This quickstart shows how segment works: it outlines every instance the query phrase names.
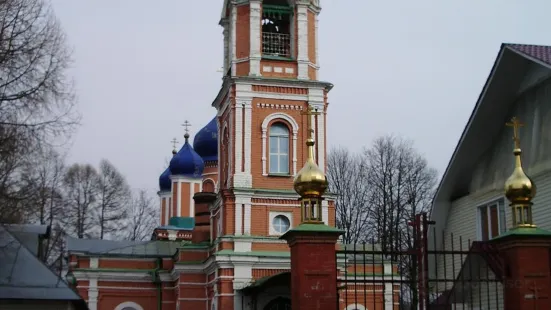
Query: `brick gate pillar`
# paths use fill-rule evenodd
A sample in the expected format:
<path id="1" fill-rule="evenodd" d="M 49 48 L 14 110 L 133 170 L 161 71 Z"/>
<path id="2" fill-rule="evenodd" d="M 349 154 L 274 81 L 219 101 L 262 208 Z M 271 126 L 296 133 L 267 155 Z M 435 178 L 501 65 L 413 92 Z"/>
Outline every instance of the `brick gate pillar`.
<path id="1" fill-rule="evenodd" d="M 510 231 L 505 235 L 491 241 L 497 248 L 500 256 L 503 260 L 503 300 L 504 310 L 518 310 L 551 309 L 551 278 L 550 274 L 551 268 L 550 263 L 551 237 L 551 233 L 537 228 L 517 228 Z"/>
<path id="2" fill-rule="evenodd" d="M 293 310 L 305 310 L 309 309 L 324 310 L 334 310 L 338 303 L 337 289 L 336 241 L 343 232 L 337 229 L 323 224 L 309 224 L 303 223 L 297 227 L 288 231 L 281 238 L 286 240 L 290 246 L 291 254 L 291 297 Z"/>

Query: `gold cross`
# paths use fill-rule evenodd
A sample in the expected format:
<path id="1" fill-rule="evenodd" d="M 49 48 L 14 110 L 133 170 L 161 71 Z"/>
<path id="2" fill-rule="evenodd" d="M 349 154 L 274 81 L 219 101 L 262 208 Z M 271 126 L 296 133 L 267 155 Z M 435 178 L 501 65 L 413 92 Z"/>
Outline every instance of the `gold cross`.
<path id="1" fill-rule="evenodd" d="M 177 142 L 176 138 L 174 138 L 170 141 L 173 145 L 173 149 L 177 149 L 176 148 L 178 141 Z"/>
<path id="2" fill-rule="evenodd" d="M 314 109 L 312 106 L 308 106 L 307 111 L 305 112 L 301 112 L 301 115 L 307 115 L 307 126 L 309 137 L 313 139 L 313 136 L 314 130 L 312 126 L 311 120 L 311 116 L 316 116 L 322 114 L 322 113 L 317 110 L 317 107 L 314 111 Z"/>
<path id="3" fill-rule="evenodd" d="M 191 125 L 189 121 L 188 120 L 184 120 L 186 121 L 180 126 L 183 126 L 185 129 L 185 133 L 189 133 L 189 128 Z"/>
<path id="4" fill-rule="evenodd" d="M 516 149 L 520 149 L 520 144 L 519 131 L 520 127 L 522 127 L 525 125 L 519 121 L 516 117 L 511 118 L 511 122 L 507 122 L 506 125 L 506 126 L 513 127 L 513 139 L 515 146 Z"/>

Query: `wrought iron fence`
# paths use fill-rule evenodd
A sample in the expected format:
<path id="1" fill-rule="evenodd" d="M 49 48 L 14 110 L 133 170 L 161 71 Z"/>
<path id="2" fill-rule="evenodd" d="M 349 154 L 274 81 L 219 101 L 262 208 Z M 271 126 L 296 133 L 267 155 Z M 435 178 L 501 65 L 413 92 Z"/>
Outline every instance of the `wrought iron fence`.
<path id="1" fill-rule="evenodd" d="M 406 310 L 491 309 L 503 309 L 503 300 L 501 283 L 503 266 L 496 250 L 487 242 L 477 242 L 450 235 L 439 240 L 441 247 L 436 247 L 438 241 L 434 230 L 428 243 L 428 235 L 429 223 L 423 213 L 412 224 L 412 237 L 407 240 L 395 240 L 390 244 L 373 243 L 340 245 L 337 254 L 338 277 L 337 279 L 339 295 L 337 309 L 402 309 Z"/>

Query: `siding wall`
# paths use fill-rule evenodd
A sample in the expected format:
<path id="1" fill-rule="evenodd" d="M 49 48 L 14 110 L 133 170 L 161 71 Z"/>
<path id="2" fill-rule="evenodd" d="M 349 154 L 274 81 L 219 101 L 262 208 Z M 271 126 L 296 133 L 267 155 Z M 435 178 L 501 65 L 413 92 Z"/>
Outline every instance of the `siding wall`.
<path id="1" fill-rule="evenodd" d="M 509 116 L 516 116 L 526 125 L 520 130 L 521 145 L 523 152 L 523 165 L 526 172 L 534 181 L 537 187 L 537 192 L 534 202 L 533 212 L 535 223 L 541 228 L 551 230 L 551 134 L 551 80 L 548 75 L 550 71 L 539 66 L 535 65 L 527 76 L 519 89 L 520 94 Z M 470 187 L 470 195 L 462 197 L 452 202 L 444 232 L 446 237 L 444 246 L 446 250 L 452 250 L 451 240 L 453 235 L 453 250 L 468 249 L 471 242 L 477 239 L 477 207 L 493 200 L 504 197 L 504 183 L 512 172 L 514 163 L 512 133 L 512 129 L 504 125 L 500 136 L 495 142 L 483 155 L 473 172 Z M 474 288 L 473 306 L 482 305 L 485 309 L 488 304 L 492 305 L 491 309 L 502 309 L 502 289 L 501 284 L 486 287 L 483 283 L 481 289 Z M 437 260 L 438 277 L 458 275 L 464 261 L 456 257 L 453 265 L 450 255 L 446 257 L 446 263 L 441 255 Z M 507 228 L 511 228 L 511 211 L 505 198 L 505 204 Z M 451 288 L 451 285 L 440 285 L 437 290 L 441 291 Z M 486 266 L 482 266 L 481 274 L 486 274 Z M 496 301 L 501 304 L 495 306 Z"/>

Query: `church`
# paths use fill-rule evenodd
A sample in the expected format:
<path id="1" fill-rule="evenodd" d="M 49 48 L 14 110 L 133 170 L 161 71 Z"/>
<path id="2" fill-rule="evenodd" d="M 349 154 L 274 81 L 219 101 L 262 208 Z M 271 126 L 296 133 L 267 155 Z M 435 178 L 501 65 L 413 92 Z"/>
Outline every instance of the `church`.
<path id="1" fill-rule="evenodd" d="M 293 190 L 295 181 L 305 162 L 315 163 L 303 167 L 307 170 L 318 169 L 323 179 L 326 166 L 326 136 L 327 96 L 333 85 L 318 79 L 318 15 L 321 9 L 317 0 L 257 0 L 235 1 L 224 0 L 220 22 L 224 36 L 224 71 L 223 83 L 212 104 L 216 111 L 211 121 L 195 133 L 193 141 L 186 129 L 185 141 L 180 150 L 174 150 L 169 165 L 159 178 L 160 217 L 158 226 L 152 233 L 152 240 L 140 242 L 74 239 L 68 238 L 69 266 L 68 278 L 92 310 L 195 309 L 260 309 L 275 310 L 290 309 L 290 254 L 288 244 L 279 238 L 286 232 L 301 223 L 305 216 L 301 211 L 300 191 Z M 335 209 L 333 195 L 327 192 L 321 200 L 313 201 L 310 210 L 320 223 L 335 227 Z M 392 285 L 385 293 L 381 290 L 360 298 L 380 305 L 380 309 L 394 309 Z M 359 304 L 341 304 L 338 308 L 365 310 L 366 306 Z M 382 266 L 376 274 L 394 270 L 390 264 Z"/>

